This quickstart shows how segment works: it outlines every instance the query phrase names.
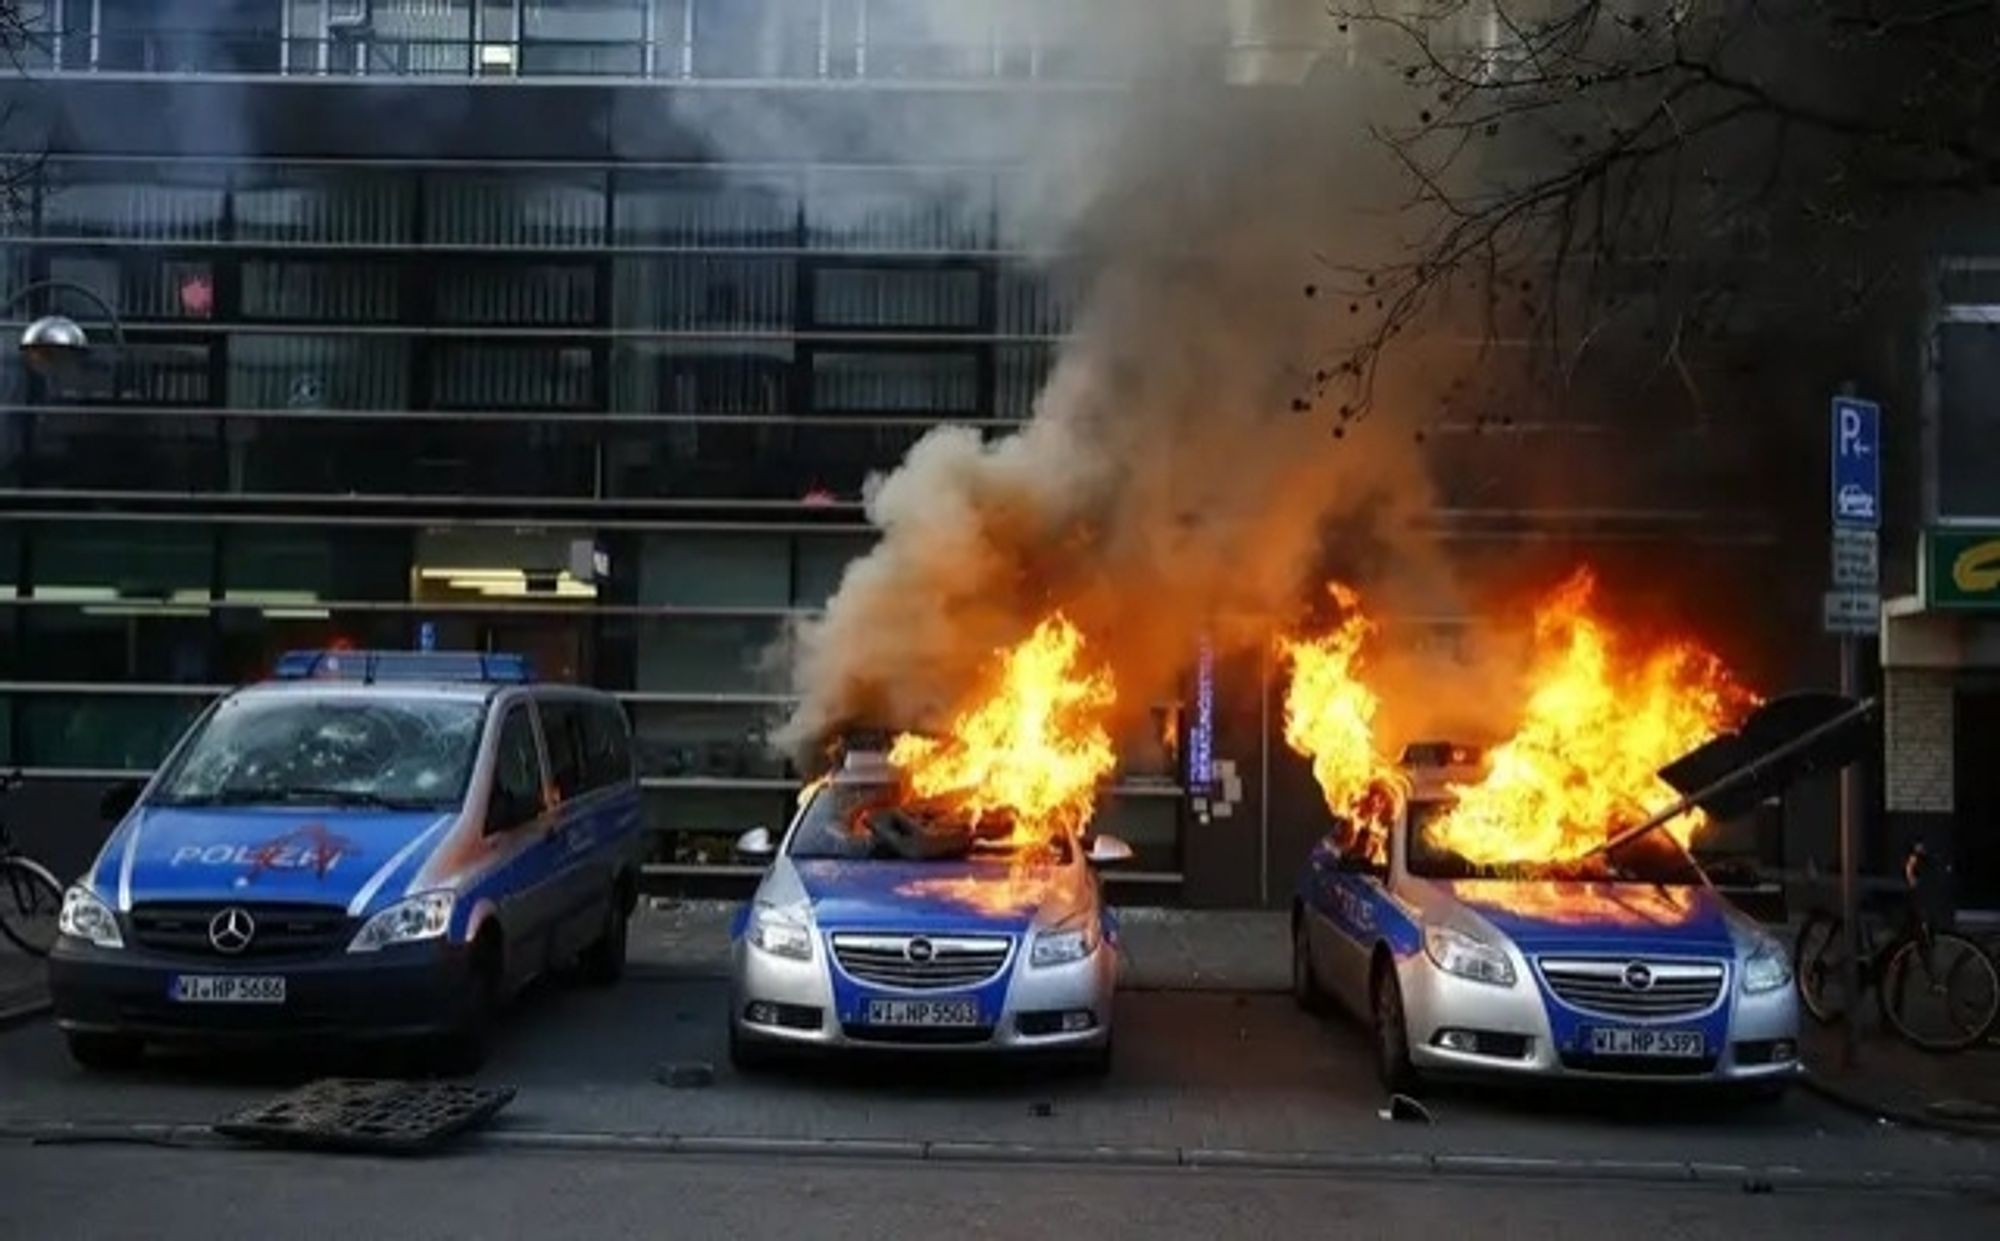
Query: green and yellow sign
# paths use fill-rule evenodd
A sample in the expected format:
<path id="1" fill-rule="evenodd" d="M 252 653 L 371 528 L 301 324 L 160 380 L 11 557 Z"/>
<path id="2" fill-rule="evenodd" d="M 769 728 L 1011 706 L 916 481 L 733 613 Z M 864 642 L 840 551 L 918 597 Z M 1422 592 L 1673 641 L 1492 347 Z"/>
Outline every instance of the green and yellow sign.
<path id="1" fill-rule="evenodd" d="M 1924 535 L 1925 605 L 1931 609 L 2000 611 L 2000 528 L 1943 528 L 1929 530 Z"/>

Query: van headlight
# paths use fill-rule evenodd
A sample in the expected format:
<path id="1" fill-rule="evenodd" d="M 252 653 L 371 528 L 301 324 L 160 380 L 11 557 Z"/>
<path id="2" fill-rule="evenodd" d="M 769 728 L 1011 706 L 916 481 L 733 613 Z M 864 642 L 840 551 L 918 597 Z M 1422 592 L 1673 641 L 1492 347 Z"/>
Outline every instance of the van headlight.
<path id="1" fill-rule="evenodd" d="M 783 958 L 803 961 L 812 959 L 812 937 L 808 913 L 802 908 L 785 908 L 759 903 L 753 909 L 747 936 L 750 943 L 761 951 Z"/>
<path id="2" fill-rule="evenodd" d="M 382 910 L 368 920 L 349 946 L 350 953 L 373 952 L 389 945 L 433 940 L 446 935 L 455 904 L 455 894 L 451 892 L 432 892 L 405 899 Z"/>
<path id="3" fill-rule="evenodd" d="M 1097 918 L 1084 913 L 1036 933 L 1032 945 L 1030 959 L 1033 968 L 1068 964 L 1083 960 L 1097 950 L 1100 938 L 1100 928 Z"/>
<path id="4" fill-rule="evenodd" d="M 1461 977 L 1502 987 L 1512 987 L 1516 981 L 1515 970 L 1506 953 L 1498 947 L 1465 932 L 1447 926 L 1427 926 L 1424 931 L 1425 950 L 1432 962 L 1445 972 Z"/>
<path id="5" fill-rule="evenodd" d="M 66 891 L 58 922 L 59 934 L 85 941 L 98 948 L 122 949 L 124 945 L 115 914 L 109 906 L 86 887 L 77 884 Z"/>
<path id="6" fill-rule="evenodd" d="M 1769 936 L 1760 935 L 1750 946 L 1750 951 L 1742 965 L 1742 989 L 1747 994 L 1763 994 L 1785 987 L 1792 981 L 1792 971 L 1784 947 Z"/>

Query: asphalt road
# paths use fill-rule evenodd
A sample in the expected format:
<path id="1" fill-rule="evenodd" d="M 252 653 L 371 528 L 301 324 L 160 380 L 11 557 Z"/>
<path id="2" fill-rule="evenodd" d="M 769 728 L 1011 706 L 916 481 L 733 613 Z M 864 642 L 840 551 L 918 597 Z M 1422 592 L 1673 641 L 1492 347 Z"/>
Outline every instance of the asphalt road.
<path id="1" fill-rule="evenodd" d="M 883 1237 L 1284 1238 L 1445 1237 L 1601 1241 L 1643 1228 L 1648 1238 L 1950 1238 L 1988 1235 L 1998 1204 L 1961 1197 L 1924 1197 L 1876 1192 L 1747 1194 L 1725 1187 L 1670 1189 L 1627 1185 L 1562 1185 L 1500 1178 L 1429 1182 L 1300 1174 L 1018 1167 L 930 1167 L 897 1163 L 492 1154 L 413 1162 L 274 1154 L 0 1147 L 0 1234 L 9 1237 L 285 1238 L 299 1240 L 400 1236 L 432 1238 L 768 1237 L 878 1240 Z"/>

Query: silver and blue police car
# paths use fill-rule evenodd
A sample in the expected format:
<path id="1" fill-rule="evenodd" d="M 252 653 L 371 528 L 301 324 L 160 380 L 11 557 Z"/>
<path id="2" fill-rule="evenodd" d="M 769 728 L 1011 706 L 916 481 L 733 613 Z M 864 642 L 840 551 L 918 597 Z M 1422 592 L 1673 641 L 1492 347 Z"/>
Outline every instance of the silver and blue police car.
<path id="1" fill-rule="evenodd" d="M 1726 901 L 1669 833 L 1655 831 L 1610 851 L 1589 875 L 1496 878 L 1426 844 L 1422 825 L 1449 805 L 1447 785 L 1477 775 L 1477 768 L 1443 766 L 1414 772 L 1416 792 L 1384 842 L 1337 831 L 1314 846 L 1297 886 L 1292 911 L 1292 979 L 1296 999 L 1309 1010 L 1334 1002 L 1362 1019 L 1373 1032 L 1378 1073 L 1387 1088 L 1403 1090 L 1427 1074 L 1723 1083 L 1757 1094 L 1778 1094 L 1797 1074 L 1798 1015 L 1790 965 L 1783 945 Z"/>
<path id="2" fill-rule="evenodd" d="M 637 888 L 642 822 L 628 723 L 617 700 L 599 691 L 537 683 L 520 657 L 446 652 L 298 652 L 281 659 L 273 679 L 229 693 L 199 719 L 148 783 L 112 791 L 105 808 L 118 823 L 86 876 L 67 892 L 49 970 L 55 1017 L 76 1060 L 93 1067 L 132 1063 L 151 1042 L 320 1037 L 417 1040 L 446 1068 L 470 1069 L 484 1056 L 491 1019 L 503 999 L 549 968 L 578 962 L 587 976 L 609 983 L 620 975 Z"/>
<path id="3" fill-rule="evenodd" d="M 729 1032 L 732 1060 L 752 1069 L 783 1053 L 864 1048 L 1058 1054 L 1097 1072 L 1109 1067 L 1117 961 L 1115 917 L 1104 902 L 1096 867 L 1130 859 L 1130 848 L 1110 835 L 1063 836 L 1031 844 L 1016 843 L 1006 822 L 966 823 L 903 804 L 898 778 L 878 754 L 856 752 L 806 796 L 781 840 L 759 827 L 738 840 L 739 855 L 771 864 L 753 898 L 735 919 Z"/>

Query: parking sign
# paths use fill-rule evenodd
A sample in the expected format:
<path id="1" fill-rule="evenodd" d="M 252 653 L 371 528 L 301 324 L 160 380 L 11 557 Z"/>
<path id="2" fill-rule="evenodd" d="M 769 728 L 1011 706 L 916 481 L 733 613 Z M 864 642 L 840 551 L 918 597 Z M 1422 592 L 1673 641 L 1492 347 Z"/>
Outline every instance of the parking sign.
<path id="1" fill-rule="evenodd" d="M 1831 514 L 1833 526 L 1874 530 L 1880 527 L 1880 406 L 1875 402 L 1849 397 L 1837 397 L 1833 400 L 1831 424 L 1832 474 Z"/>

